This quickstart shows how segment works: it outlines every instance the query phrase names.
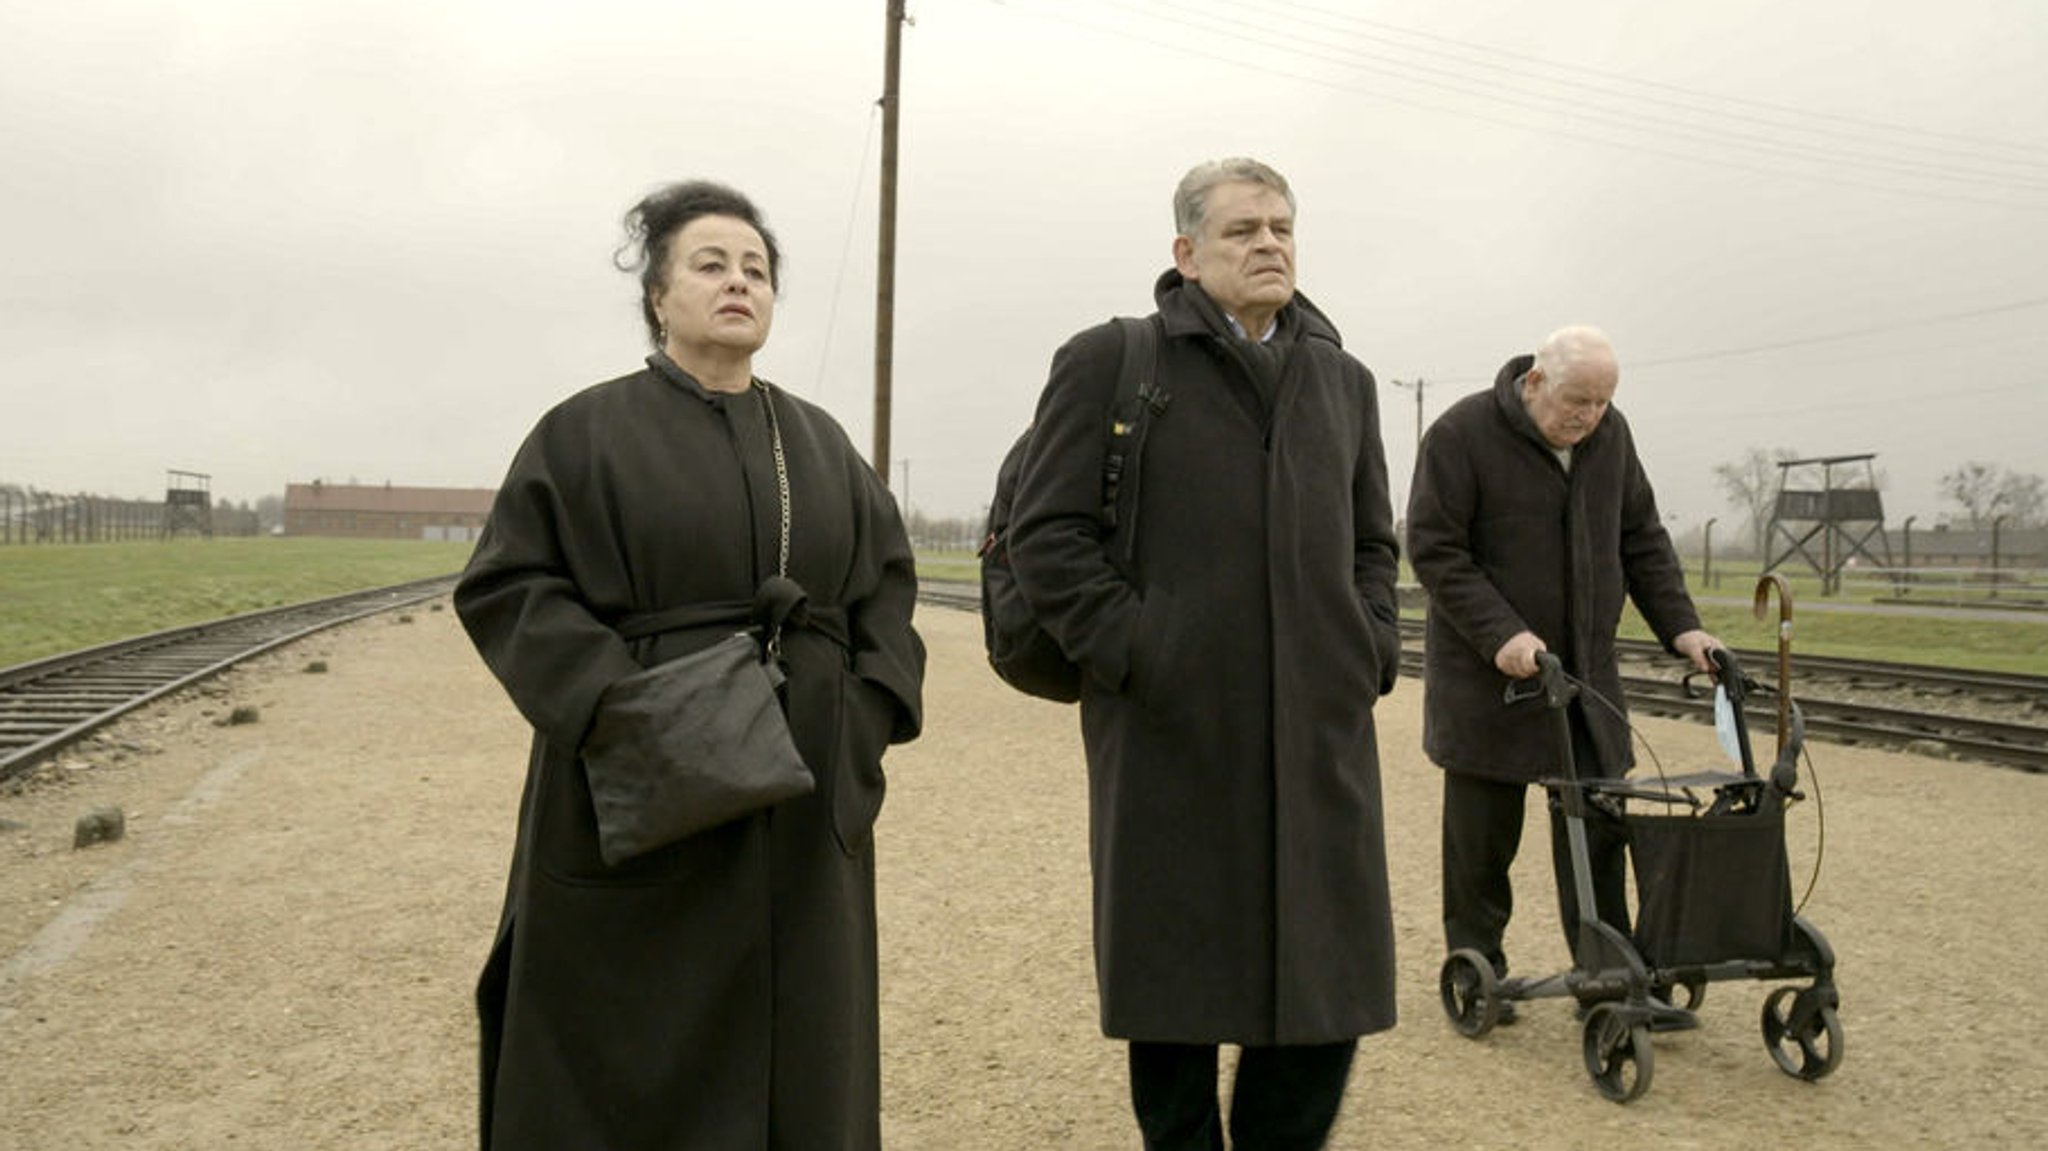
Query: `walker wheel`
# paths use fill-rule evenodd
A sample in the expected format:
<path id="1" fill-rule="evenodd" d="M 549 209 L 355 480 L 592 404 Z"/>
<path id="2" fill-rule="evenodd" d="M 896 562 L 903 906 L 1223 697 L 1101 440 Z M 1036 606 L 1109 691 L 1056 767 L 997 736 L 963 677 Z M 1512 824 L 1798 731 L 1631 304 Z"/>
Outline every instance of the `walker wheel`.
<path id="1" fill-rule="evenodd" d="M 1647 1024 L 1630 1022 L 1620 1006 L 1612 1002 L 1603 1002 L 1593 1006 L 1583 1025 L 1582 1044 L 1585 1066 L 1596 1087 L 1605 1098 L 1617 1103 L 1628 1103 L 1649 1090 L 1653 1077 L 1654 1055 Z"/>
<path id="2" fill-rule="evenodd" d="M 1704 1001 L 1707 991 L 1707 981 L 1700 977 L 1690 977 L 1677 980 L 1664 989 L 1668 1001 L 1675 1006 L 1687 1011 L 1697 1012 Z"/>
<path id="3" fill-rule="evenodd" d="M 1766 1049 L 1782 1071 L 1794 1077 L 1810 1081 L 1817 1080 L 1831 1073 L 1840 1063 L 1843 1052 L 1843 1034 L 1835 1008 L 1819 1000 L 1810 990 L 1783 986 L 1767 997 L 1762 1010 L 1761 1026 Z"/>
<path id="4" fill-rule="evenodd" d="M 1500 1018 L 1499 981 L 1489 960 L 1475 950 L 1461 948 L 1446 959 L 1440 971 L 1440 995 L 1445 1012 L 1454 1029 L 1468 1038 L 1480 1037 L 1492 1029 Z"/>

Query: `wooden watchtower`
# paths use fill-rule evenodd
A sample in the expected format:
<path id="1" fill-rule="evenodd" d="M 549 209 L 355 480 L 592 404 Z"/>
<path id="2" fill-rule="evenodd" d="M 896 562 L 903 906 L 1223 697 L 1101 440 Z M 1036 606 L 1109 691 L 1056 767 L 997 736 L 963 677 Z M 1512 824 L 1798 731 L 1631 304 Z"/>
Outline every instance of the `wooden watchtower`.
<path id="1" fill-rule="evenodd" d="M 1859 555 L 1883 569 L 1891 566 L 1888 539 L 1871 454 L 1865 454 L 1779 461 L 1780 482 L 1767 535 L 1769 558 L 1764 571 L 1774 570 L 1797 554 L 1822 578 L 1823 595 L 1839 592 L 1841 569 Z M 1859 477 L 1854 469 L 1859 463 L 1863 467 Z M 1872 552 L 1873 544 L 1883 555 Z"/>
<path id="2" fill-rule="evenodd" d="M 160 538 L 170 539 L 187 532 L 211 539 L 213 533 L 211 512 L 210 475 L 186 471 L 168 470 Z"/>

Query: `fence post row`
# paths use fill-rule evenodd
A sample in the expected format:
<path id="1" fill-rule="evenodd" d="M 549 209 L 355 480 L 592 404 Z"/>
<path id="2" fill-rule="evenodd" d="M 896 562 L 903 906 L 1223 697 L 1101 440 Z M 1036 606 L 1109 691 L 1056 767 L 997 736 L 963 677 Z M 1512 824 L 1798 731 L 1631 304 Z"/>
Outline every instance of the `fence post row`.
<path id="1" fill-rule="evenodd" d="M 0 547 L 44 543 L 90 543 L 159 538 L 165 525 L 166 507 L 162 501 L 123 499 L 81 493 L 66 495 L 0 483 Z M 261 530 L 254 513 L 220 516 L 219 534 L 254 536 Z"/>

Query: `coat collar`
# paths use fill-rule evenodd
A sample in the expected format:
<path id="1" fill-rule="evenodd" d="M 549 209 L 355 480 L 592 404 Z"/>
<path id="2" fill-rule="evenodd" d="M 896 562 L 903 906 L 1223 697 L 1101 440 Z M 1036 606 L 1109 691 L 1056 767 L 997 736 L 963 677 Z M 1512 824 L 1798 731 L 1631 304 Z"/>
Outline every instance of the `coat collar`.
<path id="1" fill-rule="evenodd" d="M 1206 335 L 1219 337 L 1231 334 L 1219 308 L 1199 285 L 1185 279 L 1177 269 L 1169 268 L 1155 281 L 1154 298 L 1168 338 Z M 1322 339 L 1341 348 L 1341 338 L 1333 323 L 1298 289 L 1278 315 L 1279 330 L 1274 337 L 1275 341 L 1308 338 Z"/>
<path id="2" fill-rule="evenodd" d="M 694 396 L 714 405 L 722 403 L 734 393 L 717 392 L 707 388 L 693 375 L 676 363 L 662 350 L 657 349 L 644 358 L 649 370 L 656 376 L 688 395 Z M 758 386 L 768 386 L 758 377 L 753 377 L 753 383 Z"/>
<path id="3" fill-rule="evenodd" d="M 1528 440 L 1548 454 L 1554 454 L 1554 450 L 1543 437 L 1529 414 L 1522 398 L 1523 378 L 1533 365 L 1534 355 L 1524 354 L 1509 359 L 1498 372 L 1493 387 L 1495 405 L 1502 419 L 1520 436 Z M 1596 450 L 1612 436 L 1614 426 L 1620 422 L 1619 412 L 1611 407 L 1593 433 L 1573 447 L 1574 459 L 1585 453 Z"/>
<path id="4" fill-rule="evenodd" d="M 1519 434 L 1548 449 L 1527 410 L 1522 398 L 1523 377 L 1533 365 L 1534 355 L 1523 354 L 1510 359 L 1498 370 L 1493 387 L 1495 405 L 1503 420 Z"/>

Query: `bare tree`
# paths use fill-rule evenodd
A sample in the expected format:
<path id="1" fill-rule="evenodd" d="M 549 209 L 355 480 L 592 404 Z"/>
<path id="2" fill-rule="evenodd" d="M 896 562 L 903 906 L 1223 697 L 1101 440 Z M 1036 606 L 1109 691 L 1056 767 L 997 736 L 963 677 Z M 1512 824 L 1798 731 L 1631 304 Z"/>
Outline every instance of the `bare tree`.
<path id="1" fill-rule="evenodd" d="M 1751 446 L 1739 460 L 1717 465 L 1713 473 L 1718 484 L 1727 496 L 1730 505 L 1747 516 L 1753 552 L 1759 556 L 1764 554 L 1773 505 L 1781 473 L 1779 462 L 1798 458 L 1797 450 L 1787 448 L 1764 449 Z"/>
<path id="2" fill-rule="evenodd" d="M 1996 497 L 1999 469 L 1993 465 L 1978 461 L 1971 461 L 1954 470 L 1944 473 L 1939 484 L 1940 494 L 1963 507 L 1968 527 L 1976 530 L 1993 514 L 1991 509 Z"/>
<path id="3" fill-rule="evenodd" d="M 2012 479 L 2008 488 L 2010 513 L 2016 525 L 2030 527 L 2048 526 L 2048 481 L 2038 474 L 2008 473 Z"/>
<path id="4" fill-rule="evenodd" d="M 1939 483 L 1939 493 L 1962 507 L 1969 529 L 1985 528 L 1996 518 L 2004 516 L 2016 526 L 2030 526 L 2041 522 L 2048 511 L 2048 484 L 2039 474 L 2023 473 L 1980 461 L 1969 461 L 1953 471 L 1944 474 Z"/>

